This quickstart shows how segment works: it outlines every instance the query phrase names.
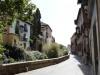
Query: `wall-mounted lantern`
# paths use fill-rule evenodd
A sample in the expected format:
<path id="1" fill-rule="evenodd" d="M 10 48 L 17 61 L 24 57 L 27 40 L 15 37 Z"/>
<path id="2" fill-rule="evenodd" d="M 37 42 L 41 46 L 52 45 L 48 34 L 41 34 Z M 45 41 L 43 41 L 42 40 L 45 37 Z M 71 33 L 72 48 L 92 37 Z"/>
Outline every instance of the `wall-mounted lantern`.
<path id="1" fill-rule="evenodd" d="M 78 27 L 76 27 L 76 35 L 80 35 L 80 28 Z"/>

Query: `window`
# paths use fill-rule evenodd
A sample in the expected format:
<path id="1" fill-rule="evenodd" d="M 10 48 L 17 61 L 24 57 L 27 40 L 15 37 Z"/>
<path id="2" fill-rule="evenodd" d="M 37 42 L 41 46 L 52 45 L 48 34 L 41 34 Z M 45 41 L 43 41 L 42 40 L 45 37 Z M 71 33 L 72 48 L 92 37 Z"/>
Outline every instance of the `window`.
<path id="1" fill-rule="evenodd" d="M 20 29 L 21 33 L 25 32 L 24 31 L 24 26 L 22 25 L 21 24 Z"/>
<path id="2" fill-rule="evenodd" d="M 48 33 L 46 31 L 46 38 L 48 38 Z"/>
<path id="3" fill-rule="evenodd" d="M 19 35 L 19 21 L 17 20 L 16 22 L 15 33 Z"/>
<path id="4" fill-rule="evenodd" d="M 28 31 L 27 26 L 28 25 L 24 24 L 24 31 L 27 32 Z"/>
<path id="5" fill-rule="evenodd" d="M 19 25 L 19 21 L 17 19 L 16 24 L 17 25 Z"/>

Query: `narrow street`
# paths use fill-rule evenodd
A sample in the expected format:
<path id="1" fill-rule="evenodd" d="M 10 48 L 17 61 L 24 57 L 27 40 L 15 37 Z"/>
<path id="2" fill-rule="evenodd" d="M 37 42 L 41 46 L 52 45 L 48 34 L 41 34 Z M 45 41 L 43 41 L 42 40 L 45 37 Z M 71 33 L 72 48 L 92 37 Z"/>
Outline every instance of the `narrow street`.
<path id="1" fill-rule="evenodd" d="M 42 68 L 31 71 L 24 73 L 16 74 L 19 75 L 91 75 L 90 72 L 90 67 L 83 64 L 82 65 L 82 60 L 78 57 L 74 55 L 70 55 L 70 58 L 67 60 L 61 63 L 54 65 Z"/>

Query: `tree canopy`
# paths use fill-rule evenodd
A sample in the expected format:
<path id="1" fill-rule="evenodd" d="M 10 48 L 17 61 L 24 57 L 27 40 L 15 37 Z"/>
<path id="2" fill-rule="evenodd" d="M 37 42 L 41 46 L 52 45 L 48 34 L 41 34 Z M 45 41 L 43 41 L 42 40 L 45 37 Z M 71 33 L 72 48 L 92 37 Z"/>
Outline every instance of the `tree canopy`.
<path id="1" fill-rule="evenodd" d="M 17 18 L 18 18 L 25 21 L 29 21 L 33 20 L 32 11 L 37 7 L 33 4 L 28 2 L 30 2 L 30 0 L 3 0 L 5 1 L 1 1 L 0 4 L 0 15 L 1 17 L 2 25 L 11 24 L 12 24 L 12 23 L 16 17 Z"/>
<path id="2" fill-rule="evenodd" d="M 23 20 L 24 21 L 29 21 L 30 22 L 34 19 L 33 14 L 32 12 L 34 12 L 32 11 L 36 9 L 36 6 L 29 1 L 31 0 L 0 0 L 0 46 L 2 43 L 2 38 L 1 40 L 2 36 L 2 35 L 6 25 L 12 25 L 12 23 L 16 18 L 19 19 Z"/>

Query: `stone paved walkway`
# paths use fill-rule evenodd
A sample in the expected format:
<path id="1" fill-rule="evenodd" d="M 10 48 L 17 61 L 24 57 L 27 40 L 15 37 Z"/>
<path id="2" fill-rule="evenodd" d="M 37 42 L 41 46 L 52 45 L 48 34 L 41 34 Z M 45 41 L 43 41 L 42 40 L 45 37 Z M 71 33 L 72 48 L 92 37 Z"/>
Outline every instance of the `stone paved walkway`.
<path id="1" fill-rule="evenodd" d="M 67 60 L 61 63 L 54 65 L 46 67 L 31 71 L 24 73 L 16 74 L 19 75 L 91 75 L 90 72 L 90 67 L 83 64 L 82 65 L 82 60 L 78 57 L 74 55 L 70 55 L 70 58 Z"/>

